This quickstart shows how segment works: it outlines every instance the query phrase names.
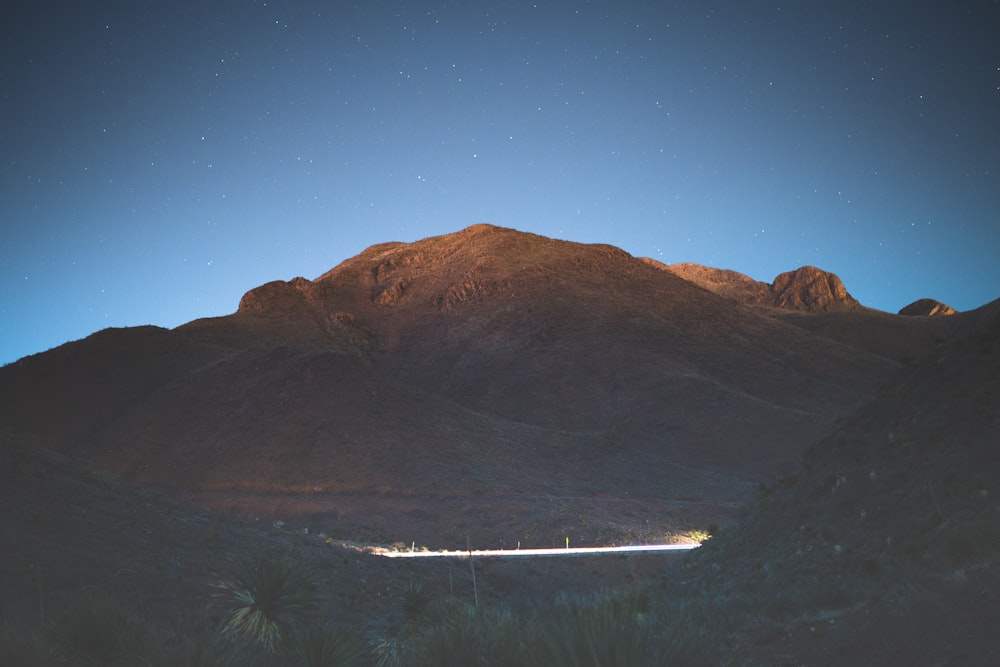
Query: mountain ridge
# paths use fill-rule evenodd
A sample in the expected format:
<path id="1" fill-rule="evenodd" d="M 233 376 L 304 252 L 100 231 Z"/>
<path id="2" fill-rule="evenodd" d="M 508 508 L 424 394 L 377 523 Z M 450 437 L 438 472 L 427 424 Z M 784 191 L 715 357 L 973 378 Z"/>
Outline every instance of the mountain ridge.
<path id="1" fill-rule="evenodd" d="M 713 292 L 749 305 L 764 306 L 814 313 L 861 310 L 862 305 L 848 293 L 842 281 L 837 275 L 812 266 L 804 266 L 797 269 L 779 274 L 770 284 L 758 281 L 736 271 L 718 269 L 690 263 L 681 263 L 668 265 L 657 263 L 664 269 L 693 282 Z"/>
<path id="2" fill-rule="evenodd" d="M 869 398 L 901 359 L 860 345 L 849 336 L 809 329 L 822 318 L 852 316 L 850 331 L 870 328 L 876 320 L 866 309 L 816 313 L 777 309 L 767 312 L 735 302 L 609 245 L 572 243 L 480 224 L 449 235 L 370 247 L 313 280 L 274 281 L 247 291 L 233 315 L 192 321 L 173 330 L 142 328 L 106 331 L 0 370 L 1 418 L 13 427 L 44 436 L 52 449 L 90 461 L 89 465 L 207 503 L 269 517 L 293 510 L 306 521 L 339 521 L 344 530 L 368 530 L 342 511 L 338 520 L 329 509 L 366 493 L 397 500 L 419 496 L 423 521 L 410 522 L 408 530 L 428 541 L 453 542 L 474 526 L 473 507 L 451 526 L 434 494 L 596 497 L 628 496 L 668 506 L 671 499 L 710 499 L 725 508 L 739 501 L 760 478 L 794 462 L 802 448 L 825 433 L 835 420 Z M 599 520 L 580 522 L 567 505 L 546 527 L 604 540 L 639 529 L 624 521 L 609 535 Z M 924 350 L 940 328 L 930 320 L 882 316 L 897 332 L 905 321 L 909 350 Z M 399 518 L 368 515 L 372 538 L 391 538 Z M 835 295 L 837 285 L 822 272 L 792 275 L 788 286 L 821 282 Z M 542 530 L 512 518 L 504 531 L 530 540 Z M 787 301 L 808 306 L 808 297 Z"/>

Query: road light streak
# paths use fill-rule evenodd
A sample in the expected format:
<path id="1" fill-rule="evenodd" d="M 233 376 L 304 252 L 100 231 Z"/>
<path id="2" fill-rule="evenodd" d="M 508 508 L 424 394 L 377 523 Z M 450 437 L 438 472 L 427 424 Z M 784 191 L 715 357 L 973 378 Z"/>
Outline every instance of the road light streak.
<path id="1" fill-rule="evenodd" d="M 599 547 L 550 548 L 524 549 L 465 550 L 421 551 L 400 551 L 379 547 L 369 548 L 369 552 L 375 555 L 392 558 L 416 558 L 443 557 L 458 558 L 481 557 L 512 557 L 545 556 L 586 555 L 594 554 L 679 551 L 695 549 L 701 545 L 697 543 L 663 544 Z"/>

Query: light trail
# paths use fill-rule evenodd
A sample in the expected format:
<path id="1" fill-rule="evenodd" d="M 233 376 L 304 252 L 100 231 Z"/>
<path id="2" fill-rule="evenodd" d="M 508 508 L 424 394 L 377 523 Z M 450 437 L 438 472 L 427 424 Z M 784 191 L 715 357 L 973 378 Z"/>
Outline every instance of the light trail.
<path id="1" fill-rule="evenodd" d="M 544 548 L 515 549 L 420 551 L 414 550 L 400 551 L 379 547 L 372 547 L 365 550 L 371 554 L 392 558 L 436 558 L 503 557 L 558 556 L 618 553 L 659 552 L 690 550 L 702 546 L 698 543 L 687 544 L 664 544 L 598 547 Z"/>

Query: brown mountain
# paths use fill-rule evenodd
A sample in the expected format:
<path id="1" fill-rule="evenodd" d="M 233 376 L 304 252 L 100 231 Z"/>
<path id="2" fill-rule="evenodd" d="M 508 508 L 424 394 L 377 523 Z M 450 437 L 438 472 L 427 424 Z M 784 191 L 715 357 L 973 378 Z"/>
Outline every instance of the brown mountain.
<path id="1" fill-rule="evenodd" d="M 865 307 L 850 296 L 838 276 L 814 267 L 805 267 L 778 275 L 772 284 L 757 281 L 741 273 L 687 263 L 667 265 L 645 258 L 647 263 L 673 273 L 709 291 L 742 304 L 769 312 L 775 318 L 858 349 L 899 362 L 913 359 L 943 340 L 965 331 L 974 315 L 963 321 L 946 322 L 942 319 L 932 325 Z M 924 298 L 901 310 L 900 315 L 922 315 L 955 314 L 948 306 Z"/>
<path id="2" fill-rule="evenodd" d="M 398 593 L 417 581 L 433 599 L 452 601 L 474 589 L 490 607 L 619 585 L 650 594 L 642 616 L 692 647 L 678 662 L 720 664 L 993 664 L 1000 647 L 992 627 L 998 593 L 997 434 L 1000 402 L 1000 302 L 946 318 L 902 317 L 863 308 L 817 312 L 740 304 L 609 246 L 579 245 L 482 225 L 417 243 L 376 245 L 317 279 L 270 283 L 246 293 L 234 315 L 197 321 L 170 331 L 154 327 L 110 330 L 0 368 L 0 522 L 6 540 L 0 564 L 9 624 L 0 635 L 0 663 L 51 664 L 49 646 L 86 622 L 110 620 L 100 606 L 92 617 L 62 615 L 102 591 L 158 625 L 155 633 L 134 633 L 158 664 L 188 664 L 198 652 L 197 636 L 210 648 L 222 619 L 206 602 L 228 554 L 266 546 L 292 550 L 312 565 L 327 619 L 341 628 L 364 624 L 375 637 L 407 636 Z M 469 563 L 394 563 L 263 523 L 176 502 L 176 497 L 356 540 L 412 540 L 433 545 L 524 546 L 645 539 L 719 523 L 722 532 L 670 569 L 677 556 L 483 561 Z M 36 628 L 43 650 L 30 655 L 19 639 Z"/>
<path id="3" fill-rule="evenodd" d="M 933 299 L 926 298 L 917 300 L 901 309 L 898 314 L 908 316 L 919 316 L 932 317 L 952 315 L 957 313 L 958 311 L 948 305 Z"/>
<path id="4" fill-rule="evenodd" d="M 649 261 L 712 292 L 748 305 L 765 306 L 814 313 L 861 310 L 861 306 L 848 292 L 838 276 L 815 267 L 807 266 L 778 275 L 770 285 L 731 270 L 723 270 L 687 263 L 665 265 Z"/>
<path id="5" fill-rule="evenodd" d="M 233 315 L 193 322 L 171 331 L 150 327 L 109 330 L 0 369 L 0 419 L 10 430 L 40 439 L 47 448 L 87 460 L 91 467 L 164 489 L 206 505 L 298 521 L 362 539 L 413 539 L 454 546 L 471 534 L 494 540 L 547 543 L 555 535 L 571 534 L 576 541 L 603 541 L 674 530 L 695 508 L 723 521 L 760 478 L 795 460 L 802 448 L 827 432 L 835 420 L 869 398 L 899 362 L 721 297 L 608 245 L 583 245 L 482 225 L 420 242 L 375 245 L 316 279 L 269 283 L 247 293 Z M 785 304 L 819 303 L 826 288 L 846 309 L 853 302 L 826 273 L 802 268 L 771 290 Z"/>

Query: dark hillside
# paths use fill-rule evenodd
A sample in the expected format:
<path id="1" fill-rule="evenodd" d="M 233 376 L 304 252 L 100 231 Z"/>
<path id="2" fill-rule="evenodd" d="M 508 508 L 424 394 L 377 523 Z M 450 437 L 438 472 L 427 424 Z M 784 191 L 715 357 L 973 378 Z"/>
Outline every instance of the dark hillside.
<path id="1" fill-rule="evenodd" d="M 750 514 L 690 558 L 683 581 L 667 595 L 694 595 L 727 625 L 727 633 L 742 626 L 737 650 L 752 664 L 992 664 L 1000 650 L 1000 636 L 992 628 L 1000 598 L 1000 485 L 1000 301 L 978 310 L 983 327 L 905 366 L 877 397 L 805 454 L 803 470 L 762 489 Z"/>

